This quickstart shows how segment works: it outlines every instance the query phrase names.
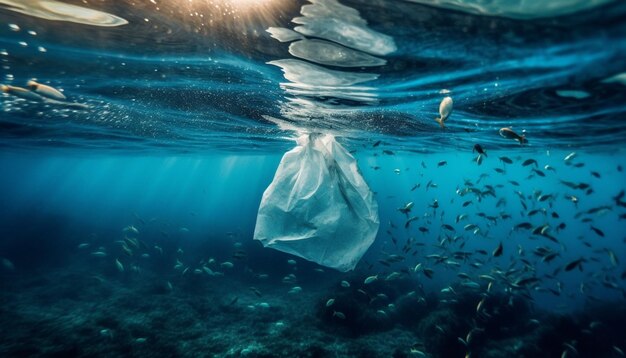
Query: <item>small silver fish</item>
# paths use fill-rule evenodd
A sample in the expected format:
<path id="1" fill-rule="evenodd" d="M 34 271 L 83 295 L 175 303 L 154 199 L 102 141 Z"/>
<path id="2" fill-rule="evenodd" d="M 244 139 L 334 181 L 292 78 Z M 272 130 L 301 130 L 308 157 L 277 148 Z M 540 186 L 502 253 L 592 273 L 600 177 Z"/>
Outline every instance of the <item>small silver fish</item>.
<path id="1" fill-rule="evenodd" d="M 231 262 L 227 261 L 222 263 L 221 262 L 220 266 L 225 268 L 229 268 L 229 269 L 234 267 L 234 264 Z"/>
<path id="2" fill-rule="evenodd" d="M 115 262 L 116 268 L 117 268 L 119 272 L 124 272 L 124 268 L 123 264 L 118 260 L 120 259 L 116 259 Z"/>
<path id="3" fill-rule="evenodd" d="M 375 276 L 371 276 L 367 277 L 364 281 L 364 284 L 370 284 L 377 280 L 378 280 L 378 275 L 373 275 Z"/>
<path id="4" fill-rule="evenodd" d="M 578 154 L 575 152 L 571 152 L 571 153 L 567 155 L 564 159 L 565 162 L 568 162 L 576 156 Z"/>
<path id="5" fill-rule="evenodd" d="M 291 288 L 288 292 L 290 294 L 294 294 L 302 292 L 302 288 L 299 286 L 295 286 Z"/>

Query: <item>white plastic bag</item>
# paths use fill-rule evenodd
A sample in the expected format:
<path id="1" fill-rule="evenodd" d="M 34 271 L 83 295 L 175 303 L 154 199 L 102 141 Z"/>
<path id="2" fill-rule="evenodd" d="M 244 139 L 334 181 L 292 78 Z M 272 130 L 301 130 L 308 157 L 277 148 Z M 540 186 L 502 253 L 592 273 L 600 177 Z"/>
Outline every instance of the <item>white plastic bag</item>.
<path id="1" fill-rule="evenodd" d="M 254 239 L 260 241 L 265 246 L 295 255 L 322 265 L 342 271 L 352 270 L 375 239 L 379 226 L 378 207 L 371 191 L 358 170 L 355 158 L 339 144 L 332 135 L 306 134 L 297 139 L 298 146 L 285 154 L 280 163 L 273 180 L 263 195 L 257 218 Z"/>

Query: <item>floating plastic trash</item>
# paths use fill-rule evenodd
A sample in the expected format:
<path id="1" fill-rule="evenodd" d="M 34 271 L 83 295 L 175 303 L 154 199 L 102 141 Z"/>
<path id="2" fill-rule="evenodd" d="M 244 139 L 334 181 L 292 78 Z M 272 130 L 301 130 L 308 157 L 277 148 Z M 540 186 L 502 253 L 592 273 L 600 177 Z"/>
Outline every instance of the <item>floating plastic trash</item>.
<path id="1" fill-rule="evenodd" d="M 371 191 L 359 171 L 354 157 L 329 134 L 305 134 L 297 139 L 297 146 L 283 156 L 272 182 L 263 194 L 257 218 L 254 239 L 260 241 L 264 246 L 295 255 L 322 265 L 342 271 L 352 270 L 375 239 L 379 226 L 378 207 Z"/>

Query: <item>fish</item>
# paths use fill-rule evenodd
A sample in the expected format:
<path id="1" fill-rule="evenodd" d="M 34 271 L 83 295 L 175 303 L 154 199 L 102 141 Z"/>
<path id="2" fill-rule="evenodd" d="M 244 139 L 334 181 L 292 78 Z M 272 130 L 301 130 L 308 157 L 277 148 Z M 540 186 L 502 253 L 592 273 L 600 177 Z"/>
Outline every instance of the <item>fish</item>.
<path id="1" fill-rule="evenodd" d="M 579 200 L 576 196 L 570 195 L 565 195 L 565 198 L 575 204 L 578 204 Z"/>
<path id="2" fill-rule="evenodd" d="M 463 282 L 460 284 L 464 287 L 475 289 L 479 289 L 481 285 L 476 282 L 467 280 Z"/>
<path id="3" fill-rule="evenodd" d="M 465 280 L 470 280 L 470 276 L 468 274 L 461 272 L 457 274 L 458 277 Z"/>
<path id="4" fill-rule="evenodd" d="M 364 284 L 370 284 L 378 280 L 378 275 L 368 276 L 364 281 Z"/>
<path id="5" fill-rule="evenodd" d="M 480 144 L 475 144 L 473 147 L 472 152 L 476 152 L 480 155 L 487 157 L 487 155 L 486 153 Z"/>
<path id="6" fill-rule="evenodd" d="M 447 163 L 447 161 L 441 161 L 440 162 L 439 161 L 437 165 L 438 167 L 445 166 Z"/>
<path id="7" fill-rule="evenodd" d="M 111 330 L 107 329 L 101 329 L 99 332 L 101 336 L 106 337 L 110 339 L 114 338 L 113 337 L 113 332 Z"/>
<path id="8" fill-rule="evenodd" d="M 40 95 L 25 88 L 20 87 L 16 86 L 6 85 L 0 85 L 0 92 L 6 93 L 23 99 L 39 102 L 43 102 L 47 99 Z"/>
<path id="9" fill-rule="evenodd" d="M 326 307 L 329 307 L 333 305 L 335 301 L 335 299 L 333 298 L 329 299 L 328 299 L 326 303 Z"/>
<path id="10" fill-rule="evenodd" d="M 333 311 L 332 317 L 336 317 L 342 320 L 345 320 L 346 318 L 345 314 L 339 311 Z"/>
<path id="11" fill-rule="evenodd" d="M 546 225 L 539 226 L 532 230 L 532 234 L 535 235 L 542 235 L 548 231 L 549 225 L 548 224 L 544 224 Z"/>
<path id="12" fill-rule="evenodd" d="M 116 259 L 115 262 L 116 268 L 117 268 L 119 272 L 124 272 L 124 268 L 123 264 L 118 260 L 120 259 Z"/>
<path id="13" fill-rule="evenodd" d="M 453 102 L 452 98 L 448 96 L 448 97 L 443 98 L 439 106 L 439 117 L 434 120 L 442 127 L 440 128 L 445 128 L 445 121 L 448 119 L 452 112 L 453 108 Z"/>
<path id="14" fill-rule="evenodd" d="M 373 146 L 374 148 L 379 146 L 381 143 L 381 141 L 379 140 L 377 141 L 373 144 Z"/>
<path id="15" fill-rule="evenodd" d="M 609 257 L 610 263 L 611 261 L 612 266 L 617 267 L 619 262 L 619 261 L 617 258 L 617 257 L 613 251 L 609 249 L 606 249 L 606 251 Z"/>
<path id="16" fill-rule="evenodd" d="M 577 155 L 576 152 L 572 152 L 568 154 L 564 159 L 564 160 L 566 163 L 570 161 Z"/>
<path id="17" fill-rule="evenodd" d="M 135 227 L 132 225 L 125 227 L 122 231 L 126 233 L 130 233 L 129 232 L 136 235 L 139 234 L 139 230 Z"/>
<path id="18" fill-rule="evenodd" d="M 551 194 L 547 194 L 545 195 L 540 195 L 537 199 L 537 201 L 542 202 L 546 201 L 547 200 L 553 200 L 554 198 L 555 197 Z"/>
<path id="19" fill-rule="evenodd" d="M 407 228 L 410 226 L 411 222 L 412 222 L 419 219 L 420 218 L 416 216 L 412 216 L 414 217 L 409 218 L 405 223 L 404 227 Z"/>
<path id="20" fill-rule="evenodd" d="M 504 163 L 508 164 L 512 164 L 514 162 L 511 159 L 505 156 L 501 156 L 500 158 L 499 156 L 499 160 Z"/>
<path id="21" fill-rule="evenodd" d="M 383 310 L 378 310 L 376 311 L 379 315 L 380 314 L 383 316 L 388 317 L 387 313 Z"/>
<path id="22" fill-rule="evenodd" d="M 503 138 L 515 140 L 519 142 L 521 146 L 522 145 L 528 142 L 525 136 L 526 135 L 520 135 L 515 132 L 510 128 L 508 127 L 504 127 L 499 130 L 499 133 Z"/>
<path id="23" fill-rule="evenodd" d="M 350 283 L 347 281 L 343 280 L 344 281 L 341 281 L 340 285 L 342 286 L 340 287 L 348 288 L 350 287 Z"/>
<path id="24" fill-rule="evenodd" d="M 603 231 L 593 226 L 590 226 L 590 227 L 597 235 L 601 237 L 605 237 L 605 235 Z"/>
<path id="25" fill-rule="evenodd" d="M 447 224 L 443 224 L 442 226 L 444 226 L 442 227 L 449 231 L 455 232 L 456 230 L 451 225 Z"/>
<path id="26" fill-rule="evenodd" d="M 533 165 L 536 167 L 538 167 L 538 164 L 536 160 L 534 159 L 526 159 L 522 164 L 522 166 L 526 166 Z"/>
<path id="27" fill-rule="evenodd" d="M 413 202 L 409 202 L 405 204 L 404 207 L 400 208 L 398 208 L 398 212 L 399 211 L 404 214 L 408 215 L 408 214 L 411 210 L 414 205 L 414 203 Z"/>
<path id="28" fill-rule="evenodd" d="M 37 82 L 33 80 L 29 80 L 26 85 L 27 88 L 36 93 L 42 96 L 50 98 L 59 101 L 66 101 L 66 96 L 58 90 L 50 86 L 44 85 Z"/>
<path id="29" fill-rule="evenodd" d="M 496 257 L 501 256 L 503 252 L 503 246 L 501 241 L 494 251 L 492 253 L 493 256 Z"/>
<path id="30" fill-rule="evenodd" d="M 527 222 L 523 222 L 518 224 L 513 227 L 513 230 L 517 230 L 522 229 L 530 230 L 533 226 L 531 223 Z"/>
<path id="31" fill-rule="evenodd" d="M 302 292 L 302 288 L 299 286 L 295 286 L 291 288 L 288 292 L 290 294 L 296 294 Z"/>
<path id="32" fill-rule="evenodd" d="M 587 261 L 583 258 L 579 258 L 579 259 L 569 262 L 564 268 L 565 271 L 570 271 L 578 267 L 582 270 L 582 263 L 586 262 Z"/>
<path id="33" fill-rule="evenodd" d="M 483 297 L 479 302 L 477 305 L 476 310 L 477 313 L 479 313 L 482 309 L 485 303 L 486 299 L 486 297 Z"/>
<path id="34" fill-rule="evenodd" d="M 387 281 L 389 281 L 394 280 L 400 277 L 401 277 L 401 273 L 397 272 L 392 272 L 384 279 Z"/>
<path id="35" fill-rule="evenodd" d="M 533 170 L 531 171 L 535 173 L 541 177 L 545 177 L 545 172 L 544 174 L 541 170 L 537 169 L 532 169 Z"/>

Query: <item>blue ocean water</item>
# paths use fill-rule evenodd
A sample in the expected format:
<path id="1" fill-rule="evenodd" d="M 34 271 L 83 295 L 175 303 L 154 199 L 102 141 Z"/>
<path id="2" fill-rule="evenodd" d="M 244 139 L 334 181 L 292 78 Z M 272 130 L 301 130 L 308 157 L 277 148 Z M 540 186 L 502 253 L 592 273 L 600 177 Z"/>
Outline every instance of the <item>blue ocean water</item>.
<path id="1" fill-rule="evenodd" d="M 618 357 L 624 355 L 626 209 L 624 144 L 626 140 L 626 7 L 623 2 L 562 0 L 548 3 L 512 1 L 336 1 L 81 1 L 0 0 L 0 145 L 0 259 L 0 354 L 4 356 L 49 356 L 458 357 Z M 353 271 L 341 272 L 262 245 L 253 239 L 260 203 L 284 156 L 301 133 L 329 133 L 352 154 L 377 203 L 380 224 L 375 240 Z M 455 101 L 443 128 L 435 121 L 445 97 Z M 508 127 L 528 140 L 523 145 L 498 133 Z M 29 79 L 51 89 L 29 87 Z M 487 154 L 473 150 L 478 143 Z"/>

